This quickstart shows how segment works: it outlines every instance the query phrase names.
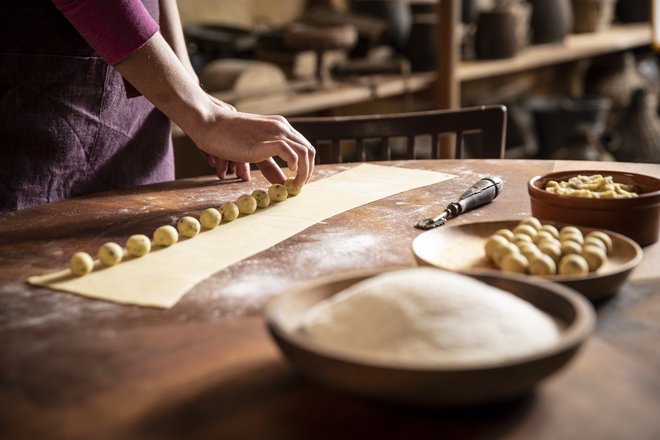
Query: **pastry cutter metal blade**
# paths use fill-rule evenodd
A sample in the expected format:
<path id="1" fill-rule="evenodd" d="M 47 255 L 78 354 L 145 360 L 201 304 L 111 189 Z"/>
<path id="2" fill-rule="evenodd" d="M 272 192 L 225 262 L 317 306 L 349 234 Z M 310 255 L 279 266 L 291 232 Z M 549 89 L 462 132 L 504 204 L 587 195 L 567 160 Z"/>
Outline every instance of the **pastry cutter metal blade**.
<path id="1" fill-rule="evenodd" d="M 420 220 L 415 226 L 417 229 L 427 230 L 444 225 L 448 219 L 456 217 L 461 214 L 491 202 L 498 196 L 503 187 L 503 182 L 501 178 L 494 176 L 490 176 L 481 179 L 464 192 L 457 201 L 451 203 L 439 214 L 434 217 Z"/>

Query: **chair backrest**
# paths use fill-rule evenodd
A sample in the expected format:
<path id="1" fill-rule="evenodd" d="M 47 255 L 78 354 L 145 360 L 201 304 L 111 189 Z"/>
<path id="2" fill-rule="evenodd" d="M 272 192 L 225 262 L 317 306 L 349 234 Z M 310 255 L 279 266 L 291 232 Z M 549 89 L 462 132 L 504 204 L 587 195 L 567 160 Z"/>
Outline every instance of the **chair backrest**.
<path id="1" fill-rule="evenodd" d="M 453 110 L 443 110 L 390 114 L 332 117 L 312 117 L 290 118 L 290 123 L 319 149 L 324 142 L 330 144 L 329 154 L 318 151 L 317 162 L 327 162 L 340 163 L 344 161 L 341 145 L 342 140 L 355 140 L 355 158 L 359 161 L 367 161 L 367 143 L 375 141 L 379 144 L 380 156 L 374 160 L 392 160 L 391 139 L 396 138 L 405 138 L 405 159 L 418 159 L 418 149 L 415 139 L 425 135 L 430 138 L 431 158 L 442 158 L 439 140 L 443 135 L 455 135 L 453 157 L 463 158 L 464 135 L 479 133 L 481 142 L 480 150 L 471 157 L 486 158 L 504 158 L 506 127 L 506 107 L 499 105 L 489 105 Z"/>

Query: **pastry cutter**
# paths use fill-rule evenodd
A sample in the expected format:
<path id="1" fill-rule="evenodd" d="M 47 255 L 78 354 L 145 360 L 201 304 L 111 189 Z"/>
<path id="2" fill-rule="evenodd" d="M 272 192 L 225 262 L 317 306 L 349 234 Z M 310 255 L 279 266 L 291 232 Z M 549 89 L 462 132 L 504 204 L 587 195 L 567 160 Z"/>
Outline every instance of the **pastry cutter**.
<path id="1" fill-rule="evenodd" d="M 444 225 L 448 219 L 454 218 L 461 214 L 491 202 L 498 196 L 503 187 L 503 182 L 499 177 L 493 176 L 483 178 L 471 186 L 468 190 L 463 193 L 457 201 L 451 203 L 439 214 L 434 217 L 420 220 L 415 226 L 420 229 L 427 230 Z"/>

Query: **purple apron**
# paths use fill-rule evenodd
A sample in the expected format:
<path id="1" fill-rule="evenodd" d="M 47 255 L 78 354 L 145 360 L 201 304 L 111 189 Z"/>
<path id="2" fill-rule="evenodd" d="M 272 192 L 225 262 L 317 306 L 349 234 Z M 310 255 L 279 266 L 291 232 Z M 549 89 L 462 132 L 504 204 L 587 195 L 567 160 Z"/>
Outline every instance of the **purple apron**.
<path id="1" fill-rule="evenodd" d="M 106 190 L 170 180 L 174 179 L 174 169 L 169 120 L 143 97 L 127 98 L 123 80 L 117 71 L 94 52 L 49 0 L 23 0 L 4 4 L 0 20 L 0 211 L 14 210 L 61 199 Z M 145 0 L 145 4 L 154 18 L 158 20 L 158 0 Z"/>

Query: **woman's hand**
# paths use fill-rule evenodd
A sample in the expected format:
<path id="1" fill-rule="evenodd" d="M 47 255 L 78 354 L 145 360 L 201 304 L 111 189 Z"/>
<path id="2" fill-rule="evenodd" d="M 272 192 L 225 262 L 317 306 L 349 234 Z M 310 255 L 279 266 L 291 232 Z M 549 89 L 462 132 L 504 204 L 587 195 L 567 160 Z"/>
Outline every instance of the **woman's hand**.
<path id="1" fill-rule="evenodd" d="M 295 185 L 302 188 L 313 172 L 315 155 L 315 148 L 281 116 L 265 116 L 239 112 L 228 109 L 224 103 L 217 101 L 213 112 L 201 125 L 192 130 L 188 134 L 200 149 L 209 155 L 209 162 L 215 167 L 218 177 L 224 178 L 228 172 L 235 172 L 238 178 L 249 180 L 249 163 L 255 163 L 266 179 L 273 183 L 283 183 L 286 177 L 272 157 L 277 156 L 284 160 L 292 171 L 296 172 Z"/>

